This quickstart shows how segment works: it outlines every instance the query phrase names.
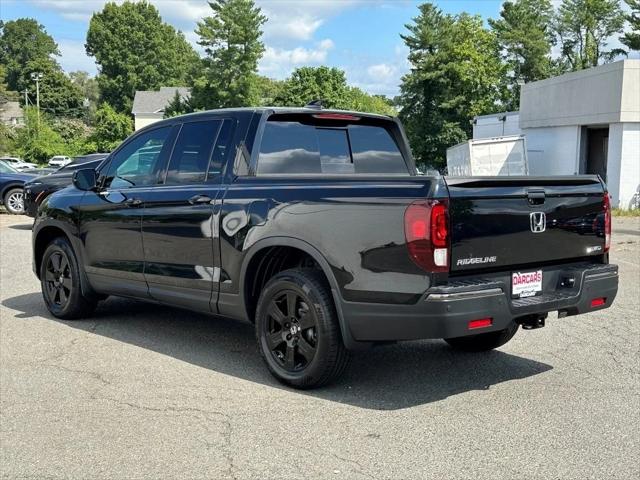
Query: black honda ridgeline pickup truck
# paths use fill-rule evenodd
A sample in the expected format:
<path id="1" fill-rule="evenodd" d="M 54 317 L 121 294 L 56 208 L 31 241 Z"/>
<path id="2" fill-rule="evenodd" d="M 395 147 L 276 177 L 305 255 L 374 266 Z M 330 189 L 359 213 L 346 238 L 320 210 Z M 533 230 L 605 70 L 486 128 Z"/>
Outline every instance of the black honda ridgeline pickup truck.
<path id="1" fill-rule="evenodd" d="M 400 122 L 387 116 L 307 108 L 250 108 L 203 112 L 163 120 L 134 133 L 96 169 L 77 170 L 71 186 L 52 195 L 40 206 L 33 229 L 33 263 L 49 311 L 59 319 L 88 318 L 98 302 L 108 295 L 125 296 L 254 322 L 258 347 L 270 371 L 278 380 L 298 388 L 313 388 L 338 378 L 348 363 L 349 351 L 392 341 L 441 338 L 457 349 L 480 352 L 508 343 L 521 324 L 526 330 L 543 326 L 548 312 L 557 311 L 560 318 L 610 307 L 617 293 L 618 267 L 608 263 L 611 224 L 609 198 L 602 180 L 598 176 L 454 178 L 418 175 Z"/>

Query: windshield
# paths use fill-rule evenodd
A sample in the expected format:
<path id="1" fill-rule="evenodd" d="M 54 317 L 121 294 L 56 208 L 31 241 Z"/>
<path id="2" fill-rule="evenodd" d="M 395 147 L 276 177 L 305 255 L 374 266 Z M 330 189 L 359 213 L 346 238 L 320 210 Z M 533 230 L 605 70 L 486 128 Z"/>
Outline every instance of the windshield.
<path id="1" fill-rule="evenodd" d="M 18 171 L 11 166 L 5 161 L 0 161 L 0 173 L 19 173 Z"/>

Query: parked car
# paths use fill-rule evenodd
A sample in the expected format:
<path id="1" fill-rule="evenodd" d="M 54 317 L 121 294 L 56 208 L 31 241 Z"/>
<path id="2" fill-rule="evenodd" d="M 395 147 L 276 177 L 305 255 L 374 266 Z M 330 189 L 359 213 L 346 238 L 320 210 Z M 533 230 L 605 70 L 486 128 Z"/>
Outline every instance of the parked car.
<path id="1" fill-rule="evenodd" d="M 72 161 L 70 157 L 66 156 L 54 156 L 48 161 L 48 165 L 51 167 L 60 167 L 64 166 L 68 164 Z"/>
<path id="2" fill-rule="evenodd" d="M 298 388 L 313 388 L 338 378 L 347 365 L 350 351 L 381 343 L 430 338 L 444 339 L 454 349 L 476 352 L 494 349 L 508 342 L 519 330 L 543 327 L 549 311 L 563 317 L 609 308 L 617 294 L 618 266 L 609 264 L 611 210 L 605 186 L 598 176 L 447 178 L 436 173 L 418 176 L 400 121 L 385 116 L 307 108 L 249 108 L 203 112 L 162 120 L 134 133 L 97 168 L 76 170 L 72 186 L 52 194 L 42 203 L 33 228 L 33 266 L 40 280 L 45 304 L 54 316 L 65 319 L 90 317 L 98 301 L 108 295 L 122 295 L 254 322 L 258 348 L 270 372 L 280 381 Z M 568 219 L 602 217 L 589 223 L 596 234 L 588 235 L 566 226 Z"/>
<path id="3" fill-rule="evenodd" d="M 15 169 L 19 171 L 35 169 L 39 167 L 34 163 L 26 162 L 21 159 L 17 157 L 0 157 L 0 160 L 5 162 L 11 165 Z"/>
<path id="4" fill-rule="evenodd" d="M 72 158 L 72 162 L 49 174 L 36 177 L 24 184 L 24 205 L 25 213 L 31 217 L 35 217 L 39 206 L 44 199 L 49 195 L 54 192 L 71 185 L 73 173 L 80 168 L 96 168 L 108 155 L 108 153 L 97 153 Z"/>
<path id="5" fill-rule="evenodd" d="M 23 191 L 23 184 L 33 178 L 31 174 L 20 172 L 4 161 L 0 161 L 0 205 L 4 205 L 5 209 L 12 214 L 24 214 Z"/>

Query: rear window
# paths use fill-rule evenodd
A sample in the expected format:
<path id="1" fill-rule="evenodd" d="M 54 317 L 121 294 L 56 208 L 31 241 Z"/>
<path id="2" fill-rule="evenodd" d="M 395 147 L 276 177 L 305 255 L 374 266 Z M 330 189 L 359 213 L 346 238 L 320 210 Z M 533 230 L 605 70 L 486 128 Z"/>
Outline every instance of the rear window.
<path id="1" fill-rule="evenodd" d="M 291 120 L 282 121 L 270 119 L 265 126 L 259 153 L 257 169 L 258 174 L 407 174 L 408 170 L 401 152 L 388 129 L 377 125 L 362 125 L 353 123 L 337 122 L 333 124 L 326 122 L 315 124 L 304 119 L 299 121 Z"/>

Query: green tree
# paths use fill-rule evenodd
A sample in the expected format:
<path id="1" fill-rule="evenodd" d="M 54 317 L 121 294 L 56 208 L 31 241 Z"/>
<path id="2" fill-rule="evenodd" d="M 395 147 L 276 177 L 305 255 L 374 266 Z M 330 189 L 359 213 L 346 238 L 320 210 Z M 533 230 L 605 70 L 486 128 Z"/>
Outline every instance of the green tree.
<path id="1" fill-rule="evenodd" d="M 16 132 L 16 129 L 8 126 L 0 122 L 0 155 L 9 155 L 14 153 Z"/>
<path id="2" fill-rule="evenodd" d="M 82 113 L 82 97 L 80 91 L 75 87 L 64 73 L 57 62 L 51 57 L 59 55 L 58 47 L 53 38 L 46 33 L 43 26 L 32 19 L 19 19 L 2 25 L 2 35 L 0 39 L 0 64 L 4 66 L 7 85 L 7 89 L 19 92 L 29 90 L 29 100 L 35 104 L 36 98 L 35 85 L 31 77 L 31 73 L 38 72 L 44 74 L 40 83 L 40 105 L 43 110 L 56 115 L 77 116 Z"/>
<path id="3" fill-rule="evenodd" d="M 625 18 L 631 27 L 631 31 L 627 32 L 620 38 L 621 42 L 629 48 L 629 49 L 639 51 L 640 49 L 640 0 L 625 0 L 625 1 L 631 10 L 629 14 L 625 15 Z"/>
<path id="4" fill-rule="evenodd" d="M 6 80 L 6 69 L 4 65 L 0 64 L 0 104 L 10 101 L 14 101 L 18 100 L 18 93 L 9 89 Z"/>
<path id="5" fill-rule="evenodd" d="M 271 106 L 275 105 L 275 101 L 283 87 L 284 83 L 283 81 L 270 78 L 259 75 L 255 79 L 254 87 L 256 91 L 257 101 L 257 105 L 264 106 Z"/>
<path id="6" fill-rule="evenodd" d="M 193 112 L 194 111 L 188 98 L 184 98 L 180 94 L 178 90 L 176 90 L 173 97 L 167 106 L 164 110 L 164 118 L 169 118 L 180 115 Z"/>
<path id="7" fill-rule="evenodd" d="M 608 40 L 613 36 L 621 32 L 624 25 L 624 15 L 617 0 L 563 0 L 558 10 L 555 21 L 555 28 L 560 39 L 562 64 L 566 70 L 574 71 L 592 67 L 611 61 L 616 57 L 626 53 L 622 48 L 607 49 Z"/>
<path id="8" fill-rule="evenodd" d="M 128 136 L 133 132 L 133 124 L 130 115 L 119 113 L 107 103 L 102 103 L 96 112 L 95 119 L 96 127 L 92 139 L 98 151 L 109 152 L 115 148 Z"/>
<path id="9" fill-rule="evenodd" d="M 393 104 L 393 101 L 382 95 L 371 95 L 356 87 L 349 86 L 347 89 L 346 104 L 344 108 L 348 110 L 370 113 L 375 113 L 383 115 L 396 116 L 398 112 Z"/>
<path id="10" fill-rule="evenodd" d="M 6 79 L 9 90 L 22 91 L 27 85 L 31 85 L 30 75 L 32 71 L 27 67 L 30 63 L 36 61 L 51 60 L 51 56 L 59 56 L 58 46 L 51 36 L 47 34 L 43 26 L 34 19 L 28 18 L 21 18 L 16 20 L 0 23 L 0 62 L 6 69 Z"/>
<path id="11" fill-rule="evenodd" d="M 178 85 L 185 84 L 189 74 L 198 58 L 196 53 L 186 40 L 183 34 L 162 21 L 157 9 L 148 2 L 136 2 L 126 1 L 121 4 L 107 3 L 101 12 L 96 13 L 92 16 L 87 34 L 86 49 L 89 55 L 94 56 L 100 68 L 100 73 L 97 78 L 102 100 L 113 106 L 119 113 L 130 113 L 135 90 L 154 90 L 165 85 Z"/>
<path id="12" fill-rule="evenodd" d="M 262 32 L 261 28 L 267 19 L 255 5 L 253 0 L 211 0 L 209 4 L 213 14 L 205 18 L 197 24 L 196 33 L 200 36 L 199 44 L 204 47 L 206 55 L 203 61 L 203 73 L 194 80 L 192 94 L 194 105 L 201 108 L 217 108 L 255 105 L 259 103 L 257 84 L 257 65 L 264 51 L 264 45 L 261 41 Z"/>
<path id="13" fill-rule="evenodd" d="M 347 108 L 348 96 L 348 87 L 344 71 L 334 67 L 319 66 L 321 67 L 298 67 L 285 82 L 274 99 L 275 105 L 280 106 L 291 106 L 302 107 L 314 100 L 321 100 L 324 108 Z"/>
<path id="14" fill-rule="evenodd" d="M 68 146 L 60 135 L 51 126 L 48 115 L 40 115 L 39 121 L 35 107 L 29 107 L 25 109 L 25 126 L 18 130 L 15 142 L 17 153 L 28 161 L 38 162 L 42 163 L 54 155 L 60 155 L 71 154 L 68 150 Z"/>
<path id="15" fill-rule="evenodd" d="M 552 75 L 553 65 L 551 54 L 551 49 L 555 41 L 555 33 L 552 28 L 553 10 L 550 0 L 511 0 L 503 3 L 500 14 L 501 18 L 496 20 L 490 19 L 489 23 L 496 34 L 505 60 L 509 69 L 507 80 L 509 93 L 505 107 L 510 110 L 515 110 L 519 109 L 520 82 L 530 82 L 546 78 Z"/>
<path id="16" fill-rule="evenodd" d="M 335 109 L 340 109 L 388 115 L 393 115 L 397 113 L 391 101 L 382 96 L 371 95 L 356 87 L 349 86 L 347 82 L 345 72 L 335 67 L 319 66 L 321 67 L 301 67 L 295 70 L 287 80 L 281 82 L 270 105 L 301 107 L 315 100 L 321 100 L 324 108 Z"/>
<path id="17" fill-rule="evenodd" d="M 83 97 L 81 91 L 60 68 L 56 63 L 48 59 L 31 60 L 27 65 L 27 69 L 32 72 L 38 72 L 42 74 L 42 78 L 39 83 L 40 95 L 40 106 L 41 110 L 56 116 L 65 116 L 80 117 L 83 113 Z M 35 87 L 31 87 L 29 96 L 30 100 L 35 105 L 36 99 Z"/>
<path id="18" fill-rule="evenodd" d="M 411 72 L 403 77 L 399 99 L 400 115 L 404 122 L 417 162 L 439 168 L 444 167 L 447 148 L 467 139 L 471 133 L 471 119 L 476 115 L 491 113 L 500 108 L 505 95 L 503 81 L 507 68 L 501 60 L 496 34 L 484 28 L 482 18 L 464 13 L 454 16 L 445 14 L 433 4 L 426 3 L 419 6 L 420 14 L 406 27 L 410 33 L 401 36 L 409 48 Z"/>
<path id="19" fill-rule="evenodd" d="M 52 128 L 60 135 L 66 146 L 66 154 L 73 156 L 96 152 L 95 142 L 93 142 L 93 129 L 85 124 L 82 120 L 73 118 L 61 117 L 56 117 L 51 123 Z"/>
<path id="20" fill-rule="evenodd" d="M 96 78 L 91 76 L 84 71 L 69 72 L 69 77 L 71 81 L 80 91 L 83 99 L 84 113 L 84 119 L 87 124 L 93 124 L 96 111 L 100 96 L 99 86 Z"/>

